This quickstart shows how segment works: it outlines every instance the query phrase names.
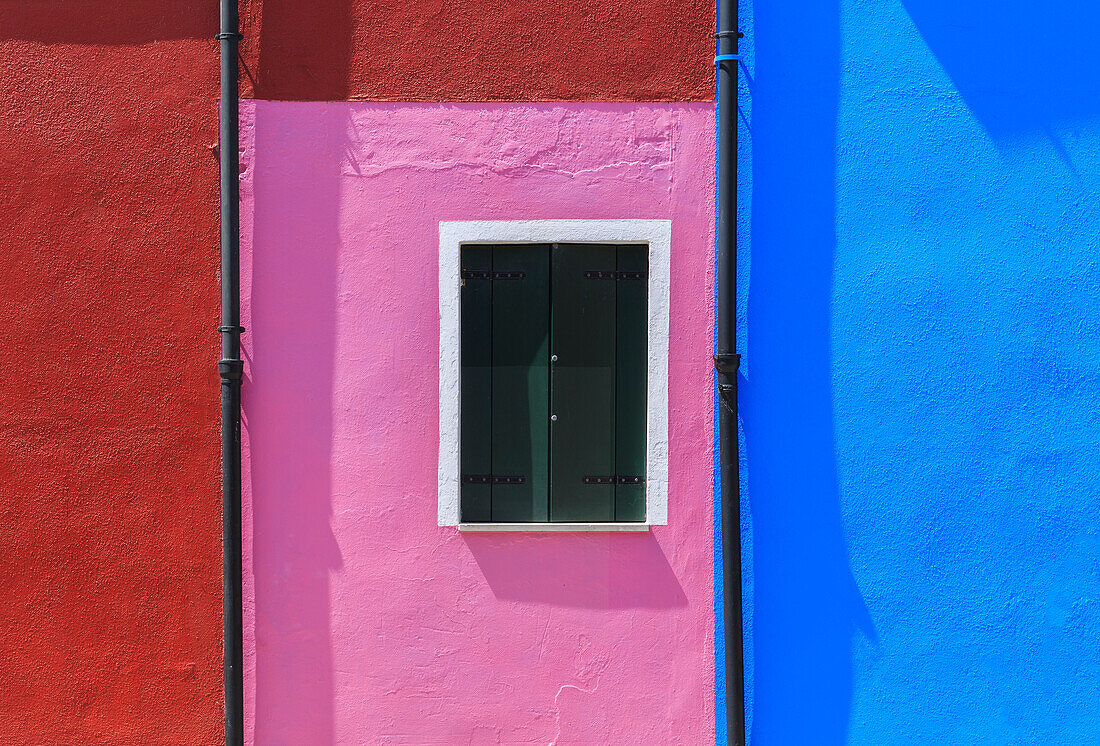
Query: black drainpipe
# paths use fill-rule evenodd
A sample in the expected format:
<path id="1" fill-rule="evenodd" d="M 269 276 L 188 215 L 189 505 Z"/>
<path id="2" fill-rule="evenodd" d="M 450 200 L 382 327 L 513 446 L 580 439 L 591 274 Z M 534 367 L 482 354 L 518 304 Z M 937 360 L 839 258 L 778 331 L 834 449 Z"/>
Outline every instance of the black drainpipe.
<path id="1" fill-rule="evenodd" d="M 240 355 L 240 334 L 245 330 L 240 326 L 239 257 L 239 182 L 238 49 L 239 41 L 237 0 L 220 0 L 220 32 L 216 37 L 220 43 L 220 127 L 219 131 L 221 246 L 221 358 L 218 362 L 221 394 L 222 518 L 223 557 L 223 650 L 225 746 L 241 746 L 243 742 L 243 651 L 241 501 L 241 384 L 243 365 Z"/>
<path id="2" fill-rule="evenodd" d="M 719 404 L 719 446 L 722 561 L 727 744 L 741 746 L 745 745 L 745 716 L 743 648 L 737 375 L 740 359 L 737 353 L 736 245 L 737 193 L 737 121 L 738 41 L 742 35 L 737 29 L 738 0 L 718 0 L 717 54 L 716 58 L 718 111 L 717 168 L 716 345 L 715 364 Z"/>

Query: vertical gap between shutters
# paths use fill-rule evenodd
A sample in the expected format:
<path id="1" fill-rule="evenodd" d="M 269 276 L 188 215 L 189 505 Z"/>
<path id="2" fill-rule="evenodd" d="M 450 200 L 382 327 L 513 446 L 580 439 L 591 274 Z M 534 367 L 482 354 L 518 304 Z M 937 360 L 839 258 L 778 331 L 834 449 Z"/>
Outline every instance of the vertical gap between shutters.
<path id="1" fill-rule="evenodd" d="M 611 467 L 608 474 L 614 475 L 611 493 L 610 521 L 618 520 L 618 481 L 617 477 L 619 464 L 618 451 L 620 441 L 618 430 L 619 421 L 618 414 L 618 403 L 619 389 L 618 382 L 619 370 L 618 337 L 619 313 L 618 292 L 619 286 L 618 273 L 621 268 L 620 263 L 621 247 L 616 246 L 614 250 L 615 254 L 615 275 L 616 279 L 612 280 L 613 294 L 614 321 L 612 326 L 613 332 L 613 343 L 612 347 L 615 351 L 612 358 L 614 374 L 612 376 L 612 402 L 611 413 L 612 425 L 611 429 L 612 441 L 610 453 L 611 459 Z"/>
<path id="2" fill-rule="evenodd" d="M 618 279 L 611 279 L 611 317 L 609 322 L 611 331 L 611 372 L 610 376 L 611 402 L 609 417 L 610 421 L 610 433 L 609 464 L 608 475 L 615 475 L 617 471 L 617 450 L 619 438 L 617 416 L 618 380 Z M 617 485 L 613 483 L 610 492 L 610 501 L 607 520 L 616 521 Z M 611 246 L 613 261 L 617 278 L 619 246 Z"/>
<path id="3" fill-rule="evenodd" d="M 488 333 L 489 337 L 489 362 L 490 366 L 489 383 L 489 414 L 490 432 L 489 455 L 489 475 L 495 474 L 494 453 L 493 442 L 495 438 L 493 425 L 494 419 L 494 397 L 493 393 L 494 377 L 492 369 L 494 359 L 494 336 L 493 332 L 494 324 L 492 315 L 495 311 L 495 286 L 491 279 L 488 281 L 489 291 L 489 296 L 490 317 Z M 489 521 L 493 522 L 496 518 L 493 514 L 494 492 L 493 480 L 490 478 L 489 491 Z M 490 279 L 496 267 L 496 246 L 489 248 L 490 258 Z"/>
<path id="4" fill-rule="evenodd" d="M 549 268 L 548 275 L 548 316 L 547 339 L 549 347 L 548 354 L 548 361 L 549 369 L 547 379 L 547 409 L 548 415 L 546 423 L 547 431 L 547 523 L 553 520 L 554 492 L 553 474 L 554 462 L 554 440 L 553 423 L 550 418 L 554 413 L 554 401 L 553 396 L 556 367 L 554 363 L 555 348 L 554 321 L 554 285 L 553 281 L 554 271 L 554 252 L 559 244 L 554 243 L 547 245 L 547 254 Z"/>

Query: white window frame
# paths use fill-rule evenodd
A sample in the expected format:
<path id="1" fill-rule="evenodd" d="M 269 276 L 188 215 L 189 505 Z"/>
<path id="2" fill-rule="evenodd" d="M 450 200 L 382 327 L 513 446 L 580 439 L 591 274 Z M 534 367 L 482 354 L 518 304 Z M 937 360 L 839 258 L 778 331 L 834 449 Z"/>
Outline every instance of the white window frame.
<path id="1" fill-rule="evenodd" d="M 671 221 L 643 219 L 608 220 L 440 221 L 439 226 L 439 408 L 438 525 L 469 531 L 634 531 L 667 524 L 668 460 L 668 375 Z M 645 244 L 649 246 L 648 295 L 648 353 L 646 463 L 646 518 L 645 522 L 571 523 L 460 523 L 461 457 L 461 246 L 468 244 L 514 244 L 518 243 Z"/>

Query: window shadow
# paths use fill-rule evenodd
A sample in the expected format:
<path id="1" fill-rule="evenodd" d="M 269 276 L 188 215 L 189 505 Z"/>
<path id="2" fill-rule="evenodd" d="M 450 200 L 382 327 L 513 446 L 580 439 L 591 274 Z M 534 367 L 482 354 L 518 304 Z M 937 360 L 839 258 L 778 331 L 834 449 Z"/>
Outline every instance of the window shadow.
<path id="1" fill-rule="evenodd" d="M 628 608 L 669 608 L 687 606 L 687 597 L 656 538 L 650 532 L 596 533 L 556 533 L 463 534 L 463 538 L 497 599 L 599 609 Z"/>
<path id="2" fill-rule="evenodd" d="M 753 86 L 751 278 L 748 298 L 746 375 L 740 394 L 747 477 L 753 529 L 753 744 L 845 744 L 853 690 L 852 639 L 858 627 L 874 634 L 850 569 L 841 514 L 834 440 L 830 310 L 835 247 L 835 159 L 840 55 L 839 2 L 830 0 L 818 3 L 757 3 L 754 8 L 756 75 Z"/>

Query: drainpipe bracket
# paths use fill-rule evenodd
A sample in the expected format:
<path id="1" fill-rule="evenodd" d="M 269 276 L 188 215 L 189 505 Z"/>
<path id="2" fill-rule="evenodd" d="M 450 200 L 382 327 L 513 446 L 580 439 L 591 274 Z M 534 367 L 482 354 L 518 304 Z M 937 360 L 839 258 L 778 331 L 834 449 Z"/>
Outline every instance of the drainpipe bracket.
<path id="1" fill-rule="evenodd" d="M 736 373 L 739 367 L 741 356 L 735 353 L 718 353 L 713 356 L 715 370 L 721 374 L 725 374 Z"/>
<path id="2" fill-rule="evenodd" d="M 218 33 L 214 38 L 219 41 L 226 40 L 234 40 L 240 41 L 244 39 L 244 37 L 241 33 L 237 32 L 224 32 L 222 33 Z"/>
<path id="3" fill-rule="evenodd" d="M 218 369 L 220 378 L 223 383 L 231 383 L 242 380 L 243 375 L 243 360 L 237 359 L 220 359 L 218 362 Z"/>

